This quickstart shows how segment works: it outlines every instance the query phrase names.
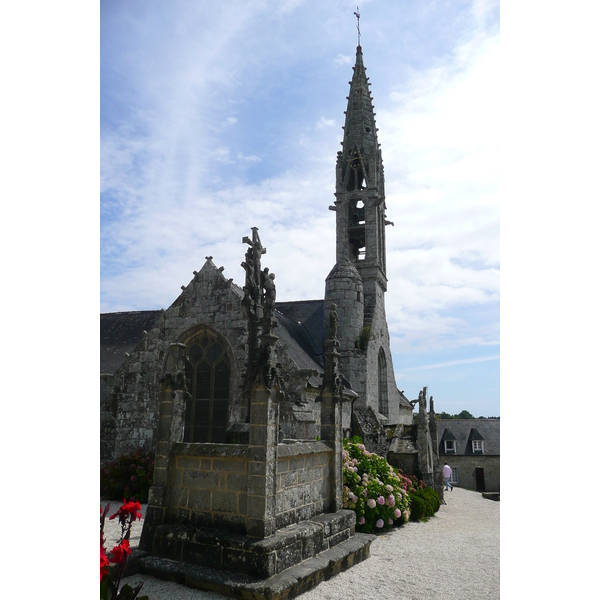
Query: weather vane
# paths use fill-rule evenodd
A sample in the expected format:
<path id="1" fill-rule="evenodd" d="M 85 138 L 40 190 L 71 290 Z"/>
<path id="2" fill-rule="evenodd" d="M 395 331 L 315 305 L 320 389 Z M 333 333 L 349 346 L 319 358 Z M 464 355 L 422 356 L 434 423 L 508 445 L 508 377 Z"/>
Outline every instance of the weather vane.
<path id="1" fill-rule="evenodd" d="M 359 25 L 360 19 L 359 7 L 357 5 L 357 10 L 358 11 L 354 12 L 355 17 L 356 15 L 357 21 L 358 41 L 358 46 L 360 46 L 360 29 Z"/>

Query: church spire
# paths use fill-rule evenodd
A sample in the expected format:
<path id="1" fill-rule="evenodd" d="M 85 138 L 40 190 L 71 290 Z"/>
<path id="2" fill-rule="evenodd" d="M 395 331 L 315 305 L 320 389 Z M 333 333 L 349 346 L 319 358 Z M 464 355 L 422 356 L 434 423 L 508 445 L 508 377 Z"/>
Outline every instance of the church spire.
<path id="1" fill-rule="evenodd" d="M 350 83 L 350 90 L 345 118 L 343 148 L 341 157 L 342 177 L 337 182 L 339 187 L 337 191 L 358 191 L 376 184 L 378 177 L 378 167 L 381 160 L 378 143 L 374 109 L 367 76 L 363 61 L 362 49 L 359 45 L 356 50 L 356 59 L 353 77 Z"/>
<path id="2" fill-rule="evenodd" d="M 353 76 L 351 81 L 345 120 L 342 150 L 338 153 L 336 167 L 336 209 L 338 222 L 337 235 L 336 260 L 347 259 L 355 263 L 357 268 L 367 266 L 378 267 L 385 280 L 385 196 L 382 158 L 377 136 L 374 107 L 364 64 L 361 45 L 356 47 L 356 58 Z"/>

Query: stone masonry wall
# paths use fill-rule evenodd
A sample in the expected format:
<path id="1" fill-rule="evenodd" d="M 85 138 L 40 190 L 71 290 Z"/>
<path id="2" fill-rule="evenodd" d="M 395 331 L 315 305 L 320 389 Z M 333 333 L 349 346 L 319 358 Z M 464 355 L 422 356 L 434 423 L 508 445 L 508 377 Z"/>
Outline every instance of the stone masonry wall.
<path id="1" fill-rule="evenodd" d="M 384 351 L 386 361 L 388 402 L 388 424 L 397 424 L 401 422 L 401 417 L 399 405 L 400 398 L 395 379 L 390 343 L 390 339 L 385 312 L 385 297 L 383 289 L 377 284 L 373 293 L 376 298 L 373 309 L 373 315 L 371 323 L 371 338 L 367 350 L 366 371 L 367 375 L 366 382 L 366 391 L 367 405 L 378 411 L 378 379 L 379 375 L 378 360 L 380 348 Z"/>
<path id="2" fill-rule="evenodd" d="M 225 444 L 198 444 L 176 443 L 170 457 L 168 480 L 167 519 L 173 521 L 188 520 L 199 526 L 227 529 L 234 532 L 245 533 L 245 519 L 247 511 L 248 470 L 247 447 L 243 445 Z M 276 501 L 275 516 L 277 529 L 309 519 L 328 510 L 329 486 L 329 463 L 332 450 L 323 442 L 304 442 L 293 444 L 279 444 L 276 480 Z"/>
<path id="3" fill-rule="evenodd" d="M 309 519 L 328 510 L 330 455 L 334 451 L 322 442 L 303 442 L 292 444 L 279 444 L 278 449 L 278 461 L 276 479 L 276 525 L 278 529 L 299 522 Z"/>
<path id="4" fill-rule="evenodd" d="M 217 528 L 224 528 L 241 533 L 245 533 L 245 519 L 247 503 L 248 461 L 246 454 L 246 446 L 219 444 L 189 444 L 181 443 L 174 446 L 170 459 L 169 476 L 169 492 L 167 516 L 168 520 L 189 520 L 196 525 Z"/>
<path id="5" fill-rule="evenodd" d="M 458 482 L 457 487 L 473 490 L 476 490 L 476 468 L 484 468 L 484 474 L 485 492 L 500 492 L 500 456 L 494 456 L 479 455 L 465 456 L 441 455 L 440 460 L 441 467 L 445 461 L 452 467 L 458 468 Z"/>
<path id="6" fill-rule="evenodd" d="M 239 422 L 245 420 L 245 406 L 235 400 L 238 395 L 245 358 L 246 325 L 241 304 L 243 293 L 241 289 L 223 276 L 222 269 L 218 269 L 210 258 L 171 306 L 165 311 L 157 327 L 149 332 L 107 384 L 107 398 L 101 407 L 101 460 L 105 461 L 140 448 L 146 451 L 152 451 L 156 444 L 155 433 L 159 412 L 160 378 L 163 374 L 163 365 L 171 343 L 184 342 L 204 325 L 219 333 L 226 345 L 231 361 L 231 370 L 229 422 Z"/>

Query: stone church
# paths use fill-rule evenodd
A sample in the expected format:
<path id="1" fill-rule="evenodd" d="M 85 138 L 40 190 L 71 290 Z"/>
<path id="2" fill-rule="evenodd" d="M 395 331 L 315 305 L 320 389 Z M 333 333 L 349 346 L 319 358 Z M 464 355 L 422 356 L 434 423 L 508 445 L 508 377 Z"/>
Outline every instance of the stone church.
<path id="1" fill-rule="evenodd" d="M 362 48 L 358 45 L 346 112 L 342 150 L 338 152 L 335 173 L 335 200 L 329 208 L 336 218 L 336 261 L 326 279 L 324 298 L 306 301 L 276 302 L 274 276 L 265 268 L 261 273 L 266 299 L 274 308 L 277 369 L 283 395 L 278 408 L 278 443 L 321 440 L 321 412 L 318 405 L 325 367 L 325 343 L 333 326 L 337 330 L 339 372 L 343 389 L 342 427 L 345 437 L 360 434 L 369 448 L 387 456 L 391 463 L 432 483 L 437 464 L 437 434 L 432 399 L 426 412 L 426 387 L 417 400 L 410 401 L 396 386 L 385 307 L 386 277 L 386 227 L 391 224 L 386 214 L 384 168 Z M 153 452 L 161 435 L 160 396 L 168 369 L 168 356 L 177 350 L 185 367 L 181 375 L 187 393 L 182 442 L 193 444 L 248 444 L 249 407 L 244 387 L 250 365 L 249 353 L 258 342 L 249 338 L 247 299 L 249 286 L 236 284 L 210 256 L 168 309 L 101 314 L 101 461 L 106 461 L 139 448 Z M 254 268 L 247 259 L 258 256 L 268 265 L 268 230 L 251 229 L 251 236 L 242 239 L 249 249 L 243 266 L 247 276 Z M 419 417 L 413 420 L 413 408 L 418 404 Z"/>

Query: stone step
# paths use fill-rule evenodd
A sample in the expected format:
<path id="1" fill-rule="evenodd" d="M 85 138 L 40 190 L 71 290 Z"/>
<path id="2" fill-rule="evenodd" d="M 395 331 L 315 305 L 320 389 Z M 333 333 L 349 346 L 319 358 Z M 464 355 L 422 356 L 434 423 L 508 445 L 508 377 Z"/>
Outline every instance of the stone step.
<path id="1" fill-rule="evenodd" d="M 286 570 L 267 579 L 260 579 L 239 573 L 235 573 L 193 565 L 174 560 L 149 556 L 139 559 L 139 569 L 141 573 L 181 584 L 191 588 L 213 591 L 231 597 L 260 600 L 273 600 L 293 598 L 313 588 L 319 584 L 369 557 L 371 544 L 376 535 L 357 533 L 351 538 L 310 559 L 304 561 Z"/>
<path id="2" fill-rule="evenodd" d="M 272 536 L 262 539 L 250 537 L 224 530 L 196 528 L 190 524 L 178 523 L 167 523 L 157 526 L 153 541 L 152 556 L 178 561 L 212 569 L 221 570 L 244 574 L 261 579 L 265 579 L 313 557 L 339 544 L 355 535 L 355 513 L 350 510 L 342 510 L 335 513 L 326 513 L 317 515 L 308 520 L 293 524 L 279 530 Z"/>

